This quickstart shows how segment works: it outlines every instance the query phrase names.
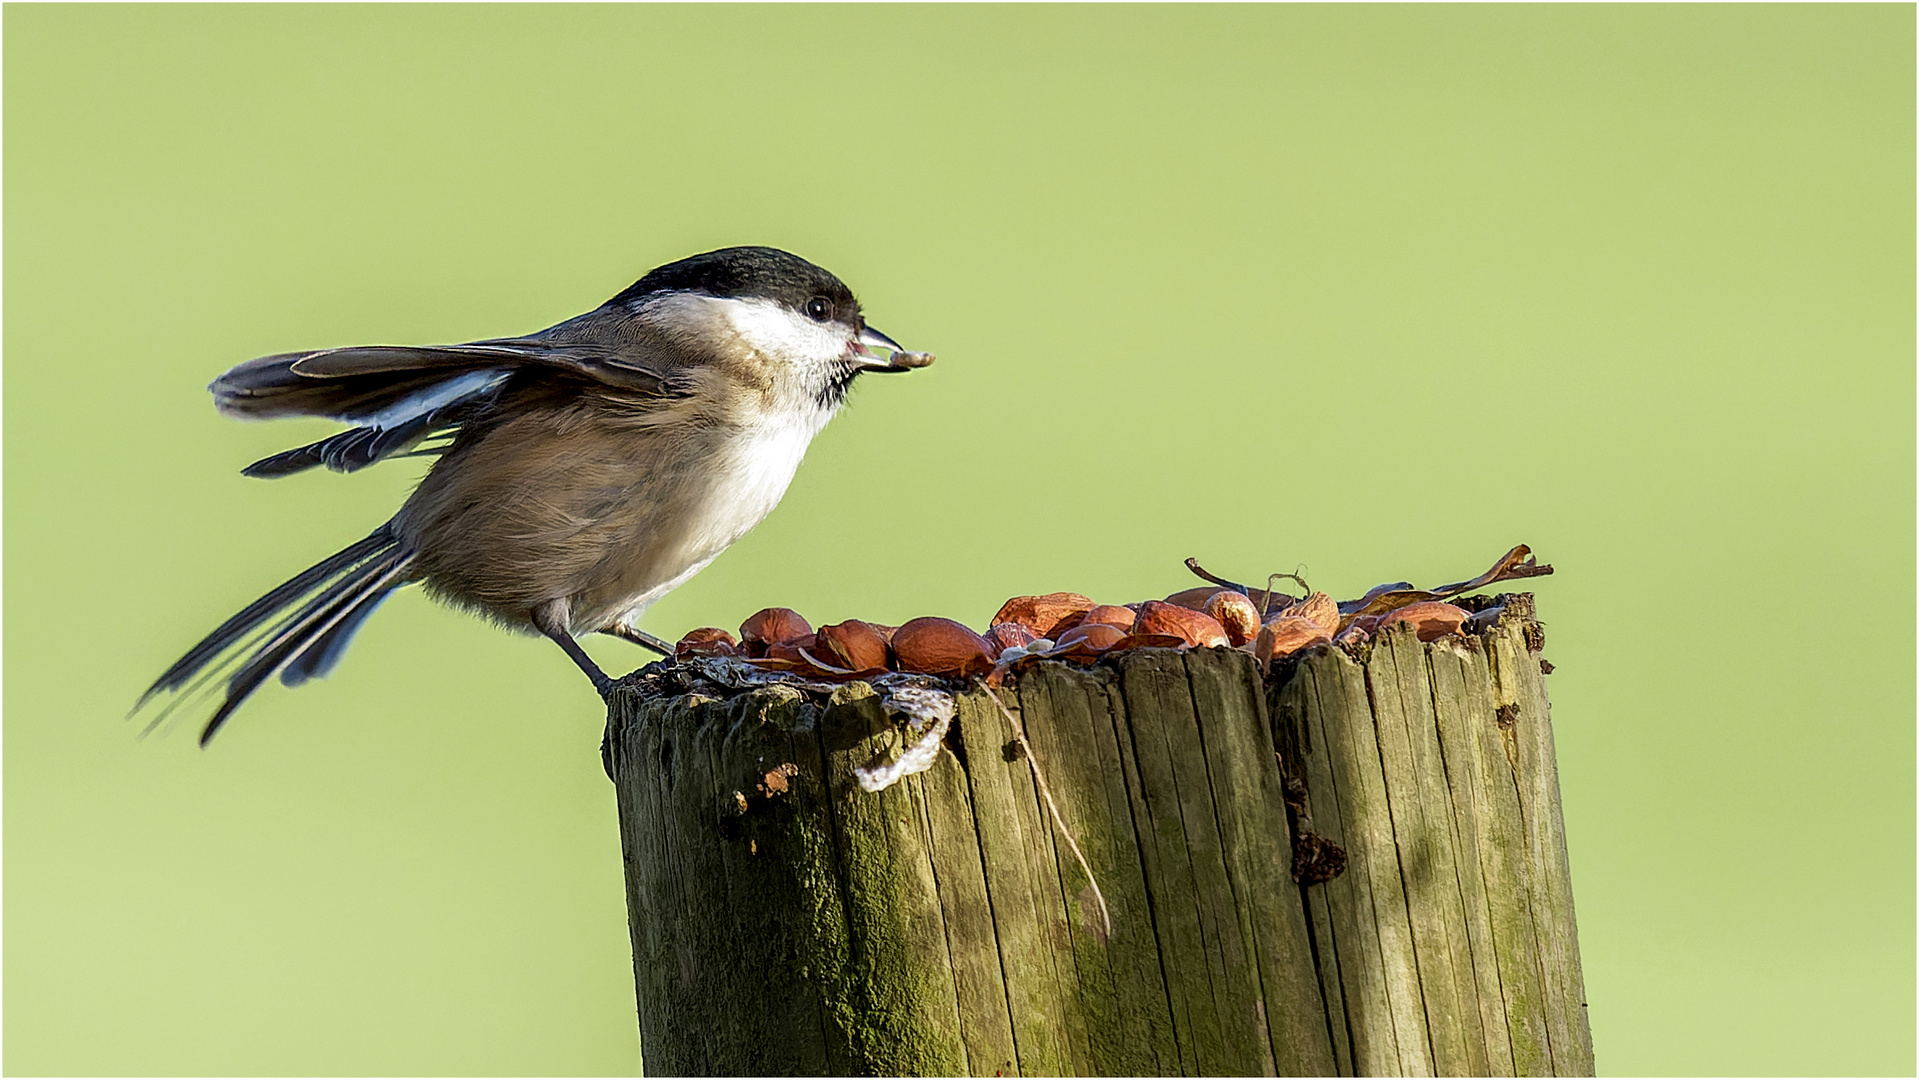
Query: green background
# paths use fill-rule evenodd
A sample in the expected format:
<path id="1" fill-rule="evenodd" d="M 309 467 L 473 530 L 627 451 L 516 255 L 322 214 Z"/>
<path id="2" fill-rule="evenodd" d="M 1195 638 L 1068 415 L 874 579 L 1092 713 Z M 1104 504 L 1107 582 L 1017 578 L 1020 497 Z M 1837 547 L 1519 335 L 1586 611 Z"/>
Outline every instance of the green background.
<path id="1" fill-rule="evenodd" d="M 1593 1034 L 1606 1073 L 1911 1073 L 1914 1069 L 1914 8 L 1888 7 L 8 7 L 5 12 L 5 1070 L 10 1073 L 621 1073 L 638 1064 L 613 796 L 599 764 L 600 706 L 559 652 L 404 595 L 382 610 L 329 681 L 263 693 L 205 753 L 186 724 L 142 742 L 122 716 L 149 679 L 219 618 L 386 517 L 418 473 L 413 463 L 259 483 L 237 468 L 331 427 L 222 421 L 201 387 L 224 367 L 258 354 L 339 343 L 462 341 L 533 330 L 594 306 L 655 264 L 729 243 L 782 245 L 834 270 L 859 290 L 875 326 L 942 359 L 930 371 L 862 384 L 770 520 L 646 619 L 663 636 L 788 604 L 818 621 L 945 614 L 981 625 L 1007 594 L 1068 588 L 1118 603 L 1188 587 L 1184 556 L 1245 580 L 1302 567 L 1314 585 L 1347 597 L 1383 580 L 1452 581 L 1524 541 L 1560 570 L 1540 586 Z M 610 639 L 591 648 L 624 671 L 644 657 Z"/>

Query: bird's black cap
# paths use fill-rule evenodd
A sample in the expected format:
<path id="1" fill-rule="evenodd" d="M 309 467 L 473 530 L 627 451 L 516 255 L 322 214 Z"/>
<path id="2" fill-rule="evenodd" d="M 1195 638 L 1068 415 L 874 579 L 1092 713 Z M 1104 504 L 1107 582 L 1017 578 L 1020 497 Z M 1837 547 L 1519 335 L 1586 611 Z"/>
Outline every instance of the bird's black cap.
<path id="1" fill-rule="evenodd" d="M 769 247 L 746 246 L 727 248 L 691 256 L 652 270 L 607 303 L 624 304 L 659 292 L 695 292 L 721 298 L 758 298 L 772 300 L 797 309 L 813 297 L 822 297 L 832 302 L 836 315 L 857 322 L 859 308 L 851 290 L 832 273 L 789 252 Z"/>

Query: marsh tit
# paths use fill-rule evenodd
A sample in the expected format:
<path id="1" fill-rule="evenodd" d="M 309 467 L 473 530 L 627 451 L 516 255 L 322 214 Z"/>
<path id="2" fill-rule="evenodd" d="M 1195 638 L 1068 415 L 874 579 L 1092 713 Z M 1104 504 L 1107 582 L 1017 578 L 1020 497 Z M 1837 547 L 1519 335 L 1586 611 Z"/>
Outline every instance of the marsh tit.
<path id="1" fill-rule="evenodd" d="M 241 418 L 320 415 L 352 425 L 347 431 L 252 463 L 245 475 L 278 478 L 318 466 L 348 473 L 400 454 L 434 454 L 435 463 L 397 514 L 367 537 L 300 573 L 223 623 L 165 672 L 141 701 L 225 679 L 225 693 L 200 736 L 203 744 L 270 678 L 292 687 L 330 671 L 362 622 L 394 589 L 418 583 L 439 600 L 556 642 L 604 695 L 612 681 L 577 644 L 577 635 L 606 632 L 671 656 L 672 647 L 636 627 L 642 611 L 703 568 L 768 514 L 784 494 L 809 443 L 839 408 L 856 376 L 924 367 L 933 357 L 907 351 L 867 324 L 851 291 L 833 274 L 788 252 L 764 247 L 735 247 L 697 255 L 657 268 L 593 311 L 527 336 L 448 346 L 362 346 L 273 355 L 240 364 L 210 384 L 220 412 Z"/>

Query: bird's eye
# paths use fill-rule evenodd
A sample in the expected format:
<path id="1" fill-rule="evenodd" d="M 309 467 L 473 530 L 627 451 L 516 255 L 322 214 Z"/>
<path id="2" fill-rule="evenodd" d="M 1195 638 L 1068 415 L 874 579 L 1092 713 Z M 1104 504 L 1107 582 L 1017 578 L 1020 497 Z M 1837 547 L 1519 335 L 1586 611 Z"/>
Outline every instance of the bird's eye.
<path id="1" fill-rule="evenodd" d="M 831 318 L 832 310 L 830 303 L 823 297 L 814 297 L 806 302 L 803 310 L 808 317 L 818 322 L 826 322 Z"/>

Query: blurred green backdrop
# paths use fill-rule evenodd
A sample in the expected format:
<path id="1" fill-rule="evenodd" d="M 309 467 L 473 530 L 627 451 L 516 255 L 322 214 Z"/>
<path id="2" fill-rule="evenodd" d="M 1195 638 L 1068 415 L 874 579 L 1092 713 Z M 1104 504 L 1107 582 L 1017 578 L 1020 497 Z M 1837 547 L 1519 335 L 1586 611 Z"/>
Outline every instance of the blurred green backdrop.
<path id="1" fill-rule="evenodd" d="M 236 469 L 328 427 L 223 422 L 201 387 L 225 366 L 262 353 L 340 343 L 455 341 L 527 331 L 590 308 L 657 263 L 730 243 L 783 245 L 840 273 L 886 332 L 942 358 L 929 372 L 862 385 L 770 520 L 648 618 L 662 636 L 788 604 L 816 621 L 945 614 L 981 624 L 1007 594 L 1068 588 L 1118 603 L 1186 587 L 1185 555 L 1243 579 L 1296 568 L 1340 596 L 1401 576 L 1425 585 L 1474 573 L 1521 540 L 1560 570 L 1540 585 L 1591 1016 L 1601 1070 L 1616 1073 L 1910 1073 L 1914 1071 L 1914 12 L 1912 7 L 111 7 L 8 6 L 5 19 L 5 1071 L 9 1073 L 622 1073 L 638 1062 L 613 800 L 598 759 L 599 703 L 558 651 L 404 596 L 379 613 L 333 678 L 295 693 L 270 688 L 204 753 L 185 726 L 142 743 L 121 716 L 158 669 L 237 606 L 385 518 L 417 475 L 414 465 L 249 482 Z M 623 670 L 644 657 L 610 640 L 591 647 Z"/>

